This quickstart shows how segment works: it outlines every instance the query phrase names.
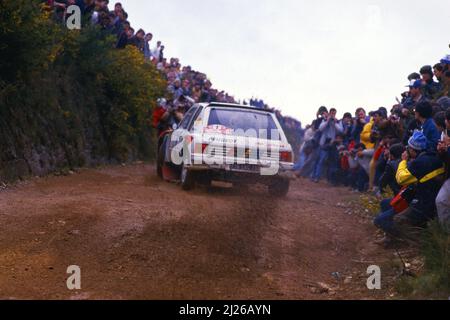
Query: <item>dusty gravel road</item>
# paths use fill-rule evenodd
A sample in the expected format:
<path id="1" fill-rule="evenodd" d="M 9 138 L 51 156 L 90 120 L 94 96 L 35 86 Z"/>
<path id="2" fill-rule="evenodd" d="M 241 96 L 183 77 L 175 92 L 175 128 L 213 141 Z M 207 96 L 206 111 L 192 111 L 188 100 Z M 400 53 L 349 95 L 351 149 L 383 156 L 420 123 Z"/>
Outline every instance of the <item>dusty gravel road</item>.
<path id="1" fill-rule="evenodd" d="M 153 166 L 137 164 L 132 166 L 97 169 L 83 169 L 72 176 L 32 179 L 0 192 L 0 299 L 380 299 L 388 297 L 390 293 L 386 284 L 381 291 L 369 291 L 366 286 L 366 270 L 371 263 L 385 265 L 392 255 L 373 244 L 374 228 L 353 215 L 348 215 L 339 203 L 356 197 L 343 188 L 331 188 L 323 184 L 312 184 L 306 181 L 295 181 L 287 198 L 280 200 L 268 197 L 266 192 L 257 188 L 245 192 L 232 189 L 199 189 L 190 193 L 183 192 L 177 185 L 159 181 L 155 176 Z M 82 291 L 69 291 L 66 286 L 66 270 L 69 265 L 80 265 L 82 276 Z M 329 288 L 325 290 L 318 282 L 326 284 Z"/>

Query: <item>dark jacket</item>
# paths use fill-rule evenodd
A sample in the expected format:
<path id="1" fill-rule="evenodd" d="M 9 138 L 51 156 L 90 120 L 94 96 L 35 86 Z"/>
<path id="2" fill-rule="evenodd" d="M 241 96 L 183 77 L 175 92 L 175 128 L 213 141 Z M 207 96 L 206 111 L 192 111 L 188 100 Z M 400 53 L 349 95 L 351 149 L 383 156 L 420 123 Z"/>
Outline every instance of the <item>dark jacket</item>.
<path id="1" fill-rule="evenodd" d="M 446 169 L 446 174 L 445 178 L 446 180 L 450 178 L 450 147 L 446 149 L 448 151 L 441 154 L 440 153 L 440 157 L 444 164 Z"/>
<path id="2" fill-rule="evenodd" d="M 357 118 L 354 122 L 351 133 L 351 137 L 355 142 L 356 143 L 360 143 L 361 141 L 361 134 L 366 124 L 370 122 L 370 117 L 367 117 L 365 123 L 361 123 Z"/>
<path id="3" fill-rule="evenodd" d="M 120 35 L 118 39 L 118 41 L 116 45 L 116 48 L 121 49 L 125 48 L 127 46 L 128 42 L 128 36 L 126 32 L 124 30 Z"/>
<path id="4" fill-rule="evenodd" d="M 380 179 L 380 190 L 383 191 L 388 186 L 390 187 L 394 194 L 398 194 L 400 192 L 401 186 L 397 183 L 396 179 L 396 175 L 399 165 L 401 161 L 399 158 L 398 160 L 394 160 L 388 161 L 385 167 L 385 170 L 382 175 Z"/>
<path id="5" fill-rule="evenodd" d="M 426 98 L 430 99 L 434 99 L 439 93 L 441 90 L 442 92 L 442 85 L 439 83 L 432 80 L 430 80 L 423 88 L 423 92 Z"/>
<path id="6" fill-rule="evenodd" d="M 434 218 L 436 214 L 436 199 L 442 184 L 443 176 L 445 172 L 444 164 L 437 154 L 432 152 L 423 152 L 414 160 L 408 163 L 405 161 L 400 162 L 396 177 L 397 183 L 403 186 L 415 186 L 415 197 L 409 206 L 419 212 L 428 219 Z"/>

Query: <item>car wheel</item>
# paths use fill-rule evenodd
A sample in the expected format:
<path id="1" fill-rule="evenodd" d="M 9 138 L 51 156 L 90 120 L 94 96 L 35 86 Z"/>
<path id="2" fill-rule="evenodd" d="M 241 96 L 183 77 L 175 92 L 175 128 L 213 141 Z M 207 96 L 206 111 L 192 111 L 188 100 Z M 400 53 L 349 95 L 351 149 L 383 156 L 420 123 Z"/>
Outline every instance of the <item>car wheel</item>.
<path id="1" fill-rule="evenodd" d="M 284 179 L 280 178 L 272 182 L 268 187 L 268 192 L 269 190 L 270 195 L 277 197 L 283 197 L 287 196 L 288 192 L 289 192 L 290 182 L 288 179 Z"/>
<path id="2" fill-rule="evenodd" d="M 195 185 L 194 173 L 188 170 L 186 166 L 183 163 L 181 170 L 180 177 L 181 185 L 183 190 L 188 191 L 193 189 Z"/>

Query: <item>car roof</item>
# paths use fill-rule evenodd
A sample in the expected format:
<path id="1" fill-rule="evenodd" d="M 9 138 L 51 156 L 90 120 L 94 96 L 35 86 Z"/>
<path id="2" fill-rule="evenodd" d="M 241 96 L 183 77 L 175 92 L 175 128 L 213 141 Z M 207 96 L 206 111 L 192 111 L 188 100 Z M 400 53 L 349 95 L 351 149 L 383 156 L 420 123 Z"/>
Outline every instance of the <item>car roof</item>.
<path id="1" fill-rule="evenodd" d="M 212 102 L 210 103 L 202 103 L 198 104 L 201 105 L 203 107 L 217 107 L 234 108 L 245 109 L 262 112 L 273 113 L 275 113 L 271 110 L 265 109 L 260 109 L 253 106 L 237 104 L 226 103 Z"/>

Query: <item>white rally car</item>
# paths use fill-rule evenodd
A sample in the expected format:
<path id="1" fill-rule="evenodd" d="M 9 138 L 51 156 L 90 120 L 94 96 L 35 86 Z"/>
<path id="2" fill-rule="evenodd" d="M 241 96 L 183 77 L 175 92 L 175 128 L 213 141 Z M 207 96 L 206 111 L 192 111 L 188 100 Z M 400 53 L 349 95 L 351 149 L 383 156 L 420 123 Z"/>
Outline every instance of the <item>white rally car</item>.
<path id="1" fill-rule="evenodd" d="M 262 183 L 268 186 L 270 193 L 276 196 L 285 196 L 289 190 L 289 177 L 293 167 L 293 158 L 292 149 L 275 114 L 269 111 L 241 105 L 218 103 L 200 103 L 191 107 L 179 125 L 174 131 L 166 136 L 159 150 L 158 163 L 158 171 L 162 172 L 162 167 L 168 167 L 178 175 L 183 189 L 188 190 L 192 189 L 196 183 L 210 184 L 212 180 L 223 181 L 238 184 Z"/>

